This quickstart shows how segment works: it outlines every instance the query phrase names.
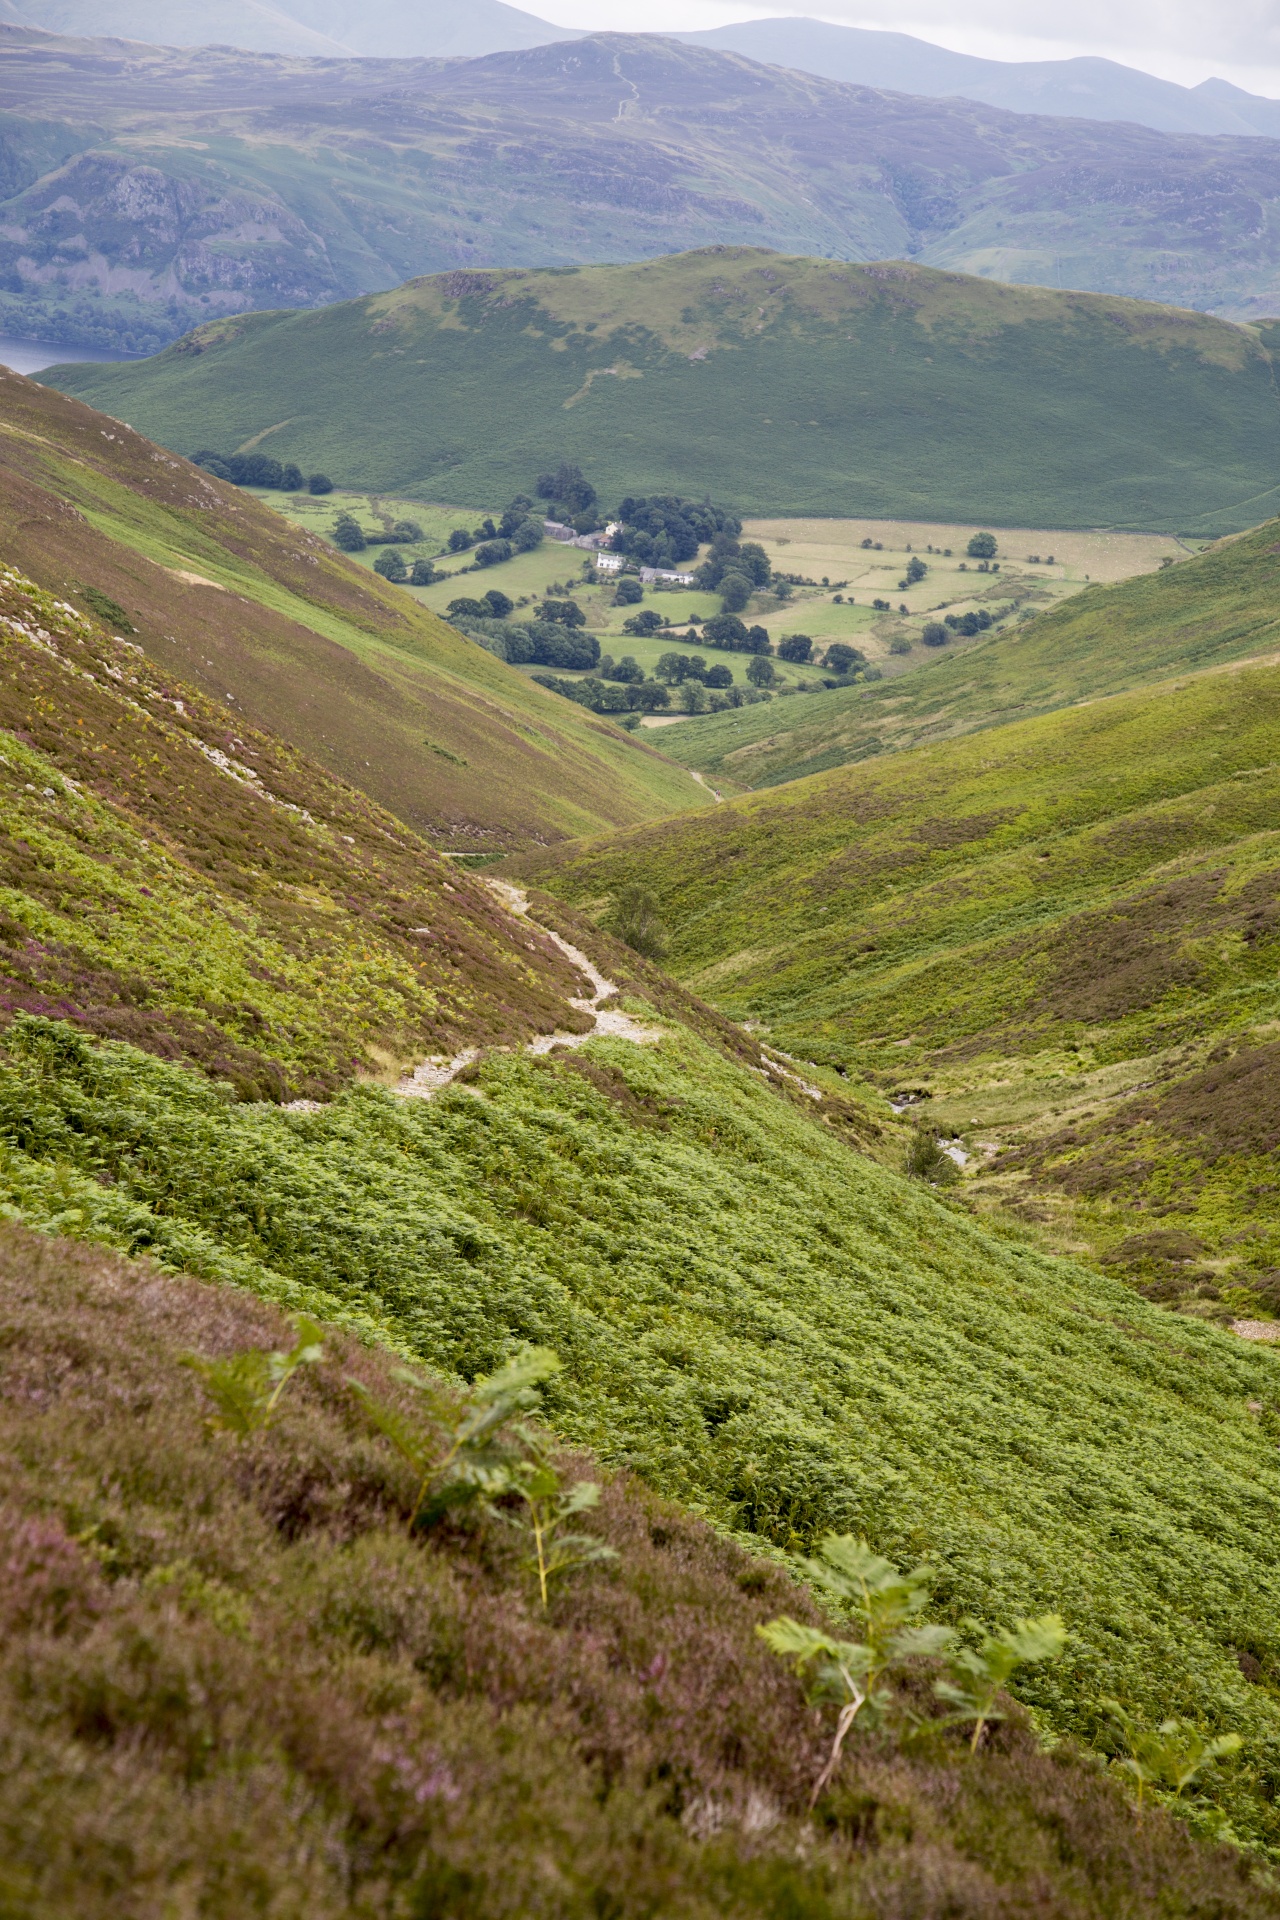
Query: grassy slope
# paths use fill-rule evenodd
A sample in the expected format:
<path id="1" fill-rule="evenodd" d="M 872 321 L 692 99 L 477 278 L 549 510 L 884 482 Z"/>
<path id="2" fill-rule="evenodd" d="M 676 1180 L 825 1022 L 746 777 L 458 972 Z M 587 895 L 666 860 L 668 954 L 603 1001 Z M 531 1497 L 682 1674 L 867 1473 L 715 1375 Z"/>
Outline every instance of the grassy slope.
<path id="1" fill-rule="evenodd" d="M 755 513 L 815 513 L 1222 532 L 1253 522 L 1276 496 L 1275 397 L 1269 353 L 1255 333 L 1199 315 L 1095 295 L 1015 289 L 911 265 L 857 267 L 732 246 L 619 267 L 447 274 L 312 313 L 267 313 L 209 325 L 151 361 L 129 366 L 64 367 L 44 375 L 183 451 L 210 444 L 230 449 L 270 428 L 270 451 L 331 472 L 342 484 L 456 499 L 506 498 L 561 455 L 581 461 L 606 497 L 647 490 L 709 491 Z"/>
<path id="2" fill-rule="evenodd" d="M 440 1044 L 439 1019 L 492 1044 L 559 1017 L 565 972 L 538 944 L 512 952 L 469 883 L 448 897 L 434 859 L 284 748 L 238 733 L 127 649 L 59 625 L 43 607 L 49 652 L 14 633 L 6 778 L 12 821 L 6 967 L 31 1004 L 74 1015 L 105 1043 L 29 1012 L 8 1026 L 0 1059 L 0 1203 L 32 1225 L 133 1252 L 321 1314 L 445 1369 L 471 1374 L 525 1336 L 554 1344 L 567 1366 L 549 1411 L 558 1430 L 761 1544 L 801 1545 L 828 1526 L 861 1528 L 895 1556 L 937 1558 L 943 1610 L 999 1614 L 1060 1605 L 1076 1636 L 1069 1658 L 1027 1690 L 1051 1725 L 1108 1741 L 1102 1698 L 1118 1694 L 1152 1720 L 1173 1709 L 1248 1734 L 1248 1760 L 1218 1791 L 1240 1833 L 1280 1845 L 1271 1787 L 1280 1752 L 1279 1380 L 1274 1356 L 1152 1308 L 1120 1284 L 1001 1236 L 850 1148 L 877 1133 L 874 1113 L 834 1091 L 815 1100 L 770 1070 L 758 1047 L 588 927 L 560 917 L 666 1036 L 650 1047 L 608 1037 L 539 1058 L 495 1049 L 435 1101 L 403 1101 L 365 1084 L 313 1112 L 283 1112 L 245 1072 L 238 1102 L 186 1036 L 198 1027 L 286 1069 L 299 1058 L 341 1080 L 357 1047 Z M 209 767 L 219 737 L 312 818 L 273 806 Z M 125 958 L 130 971 L 98 992 L 106 962 Z M 436 935 L 415 967 L 420 916 Z"/>
<path id="3" fill-rule="evenodd" d="M 815 777 L 662 826 L 573 849 L 533 869 L 570 900 L 601 901 L 625 882 L 652 888 L 674 933 L 672 967 L 736 1016 L 763 1018 L 781 1045 L 879 1077 L 882 1085 L 932 1090 L 945 1127 L 1022 1152 L 995 1166 L 1078 1200 L 1061 1224 L 1067 1244 L 1110 1250 L 1175 1214 L 1184 1242 L 1130 1246 L 1122 1256 L 1152 1284 L 1176 1279 L 1163 1257 L 1212 1256 L 1188 1280 L 1267 1301 L 1274 1290 L 1280 1235 L 1273 1174 L 1280 1127 L 1274 1096 L 1280 850 L 1275 835 L 1280 749 L 1280 668 L 1243 664 Z"/>
<path id="4" fill-rule="evenodd" d="M 306 1913 L 310 1920 L 443 1913 L 484 1920 L 805 1915 L 810 1920 L 902 1913 L 1028 1920 L 1216 1914 L 1222 1920 L 1264 1920 L 1280 1903 L 1231 1850 L 1199 1847 L 1159 1809 L 1138 1820 L 1122 1790 L 1065 1747 L 1046 1754 L 1020 1721 L 971 1758 L 954 1735 L 898 1756 L 854 1741 L 817 1825 L 804 1812 L 825 1744 L 797 1688 L 752 1630 L 780 1609 L 817 1619 L 796 1585 L 626 1477 L 610 1484 L 589 1523 L 619 1557 L 570 1582 L 542 1615 L 510 1532 L 497 1526 L 407 1541 L 403 1523 L 414 1494 L 404 1469 L 353 1420 L 348 1376 L 388 1399 L 400 1391 L 382 1357 L 329 1334 L 326 1363 L 291 1386 L 275 1429 L 242 1447 L 204 1431 L 202 1397 L 179 1357 L 291 1344 L 282 1316 L 246 1298 L 9 1228 L 0 1237 L 3 1414 L 0 1735 L 9 1761 L 0 1790 L 4 1897 L 11 1910 L 104 1920 L 171 1910 L 176 1894 L 209 1920 Z M 592 1463 L 561 1456 L 575 1478 Z"/>
<path id="5" fill-rule="evenodd" d="M 709 777 L 749 788 L 764 787 L 866 758 L 1017 719 L 1192 671 L 1272 651 L 1280 645 L 1276 594 L 1280 579 L 1280 522 L 1273 521 L 1168 569 L 1113 585 L 1092 587 L 1018 629 L 940 657 L 893 684 L 788 699 L 785 705 L 751 708 L 663 730 L 662 750 Z"/>
<path id="6" fill-rule="evenodd" d="M 322 1094 L 362 1071 L 389 1070 L 481 1035 L 511 1040 L 582 1021 L 566 1001 L 582 982 L 547 943 L 526 943 L 487 891 L 433 854 L 390 815 L 280 742 L 228 721 L 226 712 L 6 569 L 0 568 L 0 827 L 5 873 L 0 895 L 0 1010 L 64 1014 L 93 1032 L 121 1037 L 202 1067 L 249 1099 Z"/>
<path id="7" fill-rule="evenodd" d="M 166 455 L 131 431 L 31 381 L 0 370 L 0 506 L 5 522 L 0 556 L 60 595 L 83 600 L 82 587 L 97 586 L 127 610 L 147 655 L 244 719 L 288 740 L 443 846 L 465 851 L 517 846 L 678 810 L 697 789 L 655 751 L 547 693 L 461 637 L 421 606 L 252 499 Z"/>

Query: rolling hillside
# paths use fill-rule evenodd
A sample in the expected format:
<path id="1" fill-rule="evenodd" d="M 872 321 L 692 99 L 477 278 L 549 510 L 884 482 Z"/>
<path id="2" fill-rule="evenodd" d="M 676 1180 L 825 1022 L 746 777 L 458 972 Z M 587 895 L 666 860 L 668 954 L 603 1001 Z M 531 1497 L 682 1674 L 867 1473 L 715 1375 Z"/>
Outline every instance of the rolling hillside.
<path id="1" fill-rule="evenodd" d="M 89 609 L 88 588 L 121 607 L 149 659 L 203 691 L 244 723 L 282 736 L 444 848 L 463 853 L 507 848 L 671 812 L 698 793 L 688 775 L 653 751 L 542 690 L 325 542 L 300 532 L 253 498 L 164 453 L 132 431 L 42 386 L 0 369 L 0 555 L 48 589 Z"/>
<path id="2" fill-rule="evenodd" d="M 1003 1221 L 989 1226 L 886 1166 L 897 1124 L 882 1099 L 822 1067 L 806 1087 L 781 1059 L 554 900 L 514 916 L 480 880 L 450 871 L 392 816 L 15 575 L 7 576 L 0 787 L 9 832 L 0 1087 L 0 1203 L 7 1219 L 261 1295 L 467 1382 L 528 1340 L 554 1346 L 565 1364 L 545 1400 L 554 1432 L 775 1557 L 835 1529 L 860 1531 L 901 1562 L 934 1561 L 939 1619 L 1062 1610 L 1072 1637 L 1065 1656 L 1020 1684 L 1041 1725 L 1118 1753 L 1112 1697 L 1152 1725 L 1173 1711 L 1246 1744 L 1185 1809 L 1198 1833 L 1280 1845 L 1269 1785 L 1280 1738 L 1278 1382 L 1274 1355 L 1149 1304 L 1118 1280 L 1043 1253 Z M 200 1766 L 186 1785 L 193 1875 L 226 1825 L 212 1779 L 251 1778 L 254 1805 L 308 1807 L 317 1780 L 334 1827 L 316 1862 L 345 1862 L 349 1790 L 372 1831 L 353 1687 L 372 1687 L 381 1741 L 442 1740 L 448 1702 L 488 1700 L 490 1665 L 465 1656 L 466 1689 L 432 1657 L 409 1692 L 365 1662 L 415 1628 L 370 1614 L 391 1592 L 353 1543 L 386 1516 L 408 1553 L 390 1457 L 340 1449 L 333 1429 L 279 1428 L 295 1478 L 273 1479 L 261 1449 L 239 1456 L 236 1500 L 262 1499 L 297 1561 L 242 1530 L 232 1560 L 210 1515 L 247 1513 L 187 1465 L 200 1410 L 163 1367 L 150 1392 L 101 1393 L 103 1377 L 132 1378 L 125 1301 L 155 1283 L 11 1240 L 21 1302 L 71 1276 L 81 1339 L 16 1409 L 65 1467 L 41 1476 L 34 1623 L 70 1656 L 72 1706 L 40 1682 L 57 1751 L 9 1774 L 52 1833 L 49 1847 L 17 1855 L 23 1871 L 93 1879 L 101 1855 L 58 1841 L 113 1808 L 111 1861 L 151 1830 L 150 1858 L 171 1859 L 170 1755 L 190 1738 Z M 1136 1914 L 1169 1912 L 1172 1881 L 1135 1858 L 1103 1797 L 1093 1830 L 1117 1835 L 1095 1867 L 1050 1855 L 1016 1912 L 1038 1913 L 1062 1873 L 1061 1913 L 1103 1913 L 1137 1872 Z M 966 1855 L 1015 1881 L 1045 1844 L 1016 1797 L 1016 1769 L 991 1816 L 1005 1852 L 967 1826 Z M 159 1325 L 224 1352 L 274 1324 L 228 1297 L 213 1329 L 191 1291 L 170 1290 Z M 292 1651 L 267 1721 L 258 1666 L 238 1668 L 251 1715 L 215 1712 L 227 1660 L 274 1640 L 282 1607 Z M 868 1812 L 845 1814 L 879 1748 L 856 1742 L 814 1836 L 864 1860 Z M 582 945 L 633 1022 L 584 1036 L 575 971 L 542 929 Z M 465 1068 L 429 1098 L 399 1099 L 374 1077 L 464 1042 Z M 744 1792 L 757 1748 L 734 1735 L 749 1671 L 734 1653 L 721 1756 Z M 654 1840 L 724 1833 L 724 1822 L 663 1827 L 690 1805 L 665 1785 L 635 1815 Z M 352 1429 L 344 1361 L 289 1406 Z M 93 1435 L 58 1427 L 79 1355 L 96 1370 Z M 632 1708 L 619 1701 L 602 1770 L 615 1821 Z M 220 1636 L 194 1645 L 138 1636 L 155 1605 Z M 503 1708 L 561 1698 L 533 1675 L 530 1625 Z M 1241 771 L 1266 729 L 1233 713 L 1217 772 Z M 341 1789 L 303 1729 L 314 1683 L 324 1698 L 325 1751 L 343 1756 Z M 562 1842 L 592 1887 L 604 1839 L 576 1824 Z M 355 1556 L 358 1618 L 330 1583 L 332 1540 Z M 470 1773 L 439 1800 L 473 1835 L 481 1786 Z M 240 1803 L 234 1860 L 279 1858 Z M 103 1283 L 115 1303 L 110 1363 L 87 1331 Z M 928 1858 L 938 1920 L 953 1902 L 933 1823 Z M 3 1344 L 7 1367 L 49 1316 L 37 1303 Z M 137 1472 L 69 1466 L 124 1442 Z M 1215 716 L 1198 711 L 1202 774 L 1214 771 Z M 1210 1854 L 1219 1913 L 1241 1869 Z M 513 1916 L 521 1905 L 484 1890 L 471 1911 Z M 659 1570 L 642 1558 L 636 1578 L 661 1613 Z M 315 1607 L 291 1583 L 295 1565 L 328 1596 Z M 661 1756 L 663 1690 L 643 1712 Z M 338 1673 L 326 1664 L 343 1635 L 361 1652 Z M 630 1649 L 645 1640 L 636 1602 L 623 1601 Z M 236 1728 L 271 1728 L 272 1763 Z M 649 1545 L 668 1546 L 679 1523 L 654 1517 Z M 601 1520 L 627 1539 L 626 1494 Z M 419 1620 L 417 1589 L 394 1603 L 401 1623 Z M 147 1315 L 150 1368 L 167 1338 Z M 748 1888 L 740 1912 L 778 1912 Z M 738 1591 L 774 1593 L 765 1569 Z M 583 1736 L 556 1708 L 572 1754 Z M 70 1595 L 48 1629 L 39 1608 Z M 422 1832 L 403 1808 L 393 1834 Z"/>
<path id="3" fill-rule="evenodd" d="M 150 353 L 201 321 L 242 310 L 319 306 L 439 270 L 636 260 L 721 242 L 850 261 L 904 258 L 1017 284 L 1082 288 L 1251 318 L 1280 313 L 1279 141 L 1166 134 L 1133 124 L 1009 113 L 968 100 L 926 98 L 823 80 L 709 47 L 648 35 L 597 35 L 474 59 L 300 59 L 214 46 L 188 51 L 116 41 L 64 39 L 0 23 L 5 83 L 0 99 L 0 328 L 37 337 Z"/>
<path id="4" fill-rule="evenodd" d="M 650 889 L 672 934 L 671 968 L 736 1018 L 750 1017 L 788 1051 L 873 1080 L 933 1129 L 962 1137 L 976 1205 L 1015 1203 L 1046 1229 L 1047 1243 L 1113 1259 L 1161 1298 L 1185 1299 L 1212 1317 L 1280 1309 L 1280 1208 L 1274 1176 L 1280 1121 L 1275 1099 L 1280 851 L 1275 832 L 1280 752 L 1280 666 L 1246 662 L 791 783 L 673 823 L 575 847 L 523 867 L 570 900 L 600 908 L 626 884 Z"/>
<path id="5" fill-rule="evenodd" d="M 1280 522 L 1273 521 L 1159 572 L 1087 589 L 1057 608 L 963 651 L 945 654 L 892 683 L 799 697 L 663 729 L 663 750 L 718 784 L 764 788 L 879 754 L 958 735 L 1279 649 Z"/>
<path id="6" fill-rule="evenodd" d="M 268 313 L 211 323 L 153 360 L 138 365 L 61 367 L 41 375 L 181 451 L 255 443 L 356 486 L 461 501 L 504 501 L 562 456 L 580 462 L 607 501 L 631 492 L 709 493 L 751 511 L 1218 532 L 1253 523 L 1280 494 L 1276 431 L 1280 413 L 1270 352 L 1255 331 L 1195 314 L 1095 296 L 1009 288 L 911 265 L 857 267 L 722 245 L 630 267 L 444 274 L 311 314 Z"/>

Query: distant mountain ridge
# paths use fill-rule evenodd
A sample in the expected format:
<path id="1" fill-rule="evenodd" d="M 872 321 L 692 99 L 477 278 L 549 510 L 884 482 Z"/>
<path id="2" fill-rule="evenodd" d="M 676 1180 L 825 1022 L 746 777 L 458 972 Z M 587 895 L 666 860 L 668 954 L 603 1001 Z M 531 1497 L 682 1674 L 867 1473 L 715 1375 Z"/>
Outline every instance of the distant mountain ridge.
<path id="1" fill-rule="evenodd" d="M 0 331 L 149 353 L 219 313 L 320 306 L 451 268 L 557 267 L 649 258 L 713 244 L 765 246 L 790 254 L 859 261 L 909 258 L 1014 284 L 1086 289 L 1253 319 L 1280 313 L 1280 141 L 1162 134 L 1128 123 L 1026 117 L 961 99 L 936 100 L 829 81 L 671 38 L 606 34 L 470 60 L 297 59 L 217 47 L 185 52 L 120 41 L 78 41 L 0 24 Z"/>
<path id="2" fill-rule="evenodd" d="M 1280 102 L 1253 95 L 1216 76 L 1191 89 L 1108 59 L 1092 57 L 1011 63 L 965 55 L 905 33 L 845 26 L 813 19 L 780 17 L 673 35 L 695 45 L 726 50 L 832 80 L 929 97 L 961 97 L 1016 112 L 1134 123 L 1170 133 L 1280 136 Z M 223 46 L 302 57 L 469 58 L 588 37 L 496 0 L 480 0 L 460 10 L 442 0 L 297 0 L 77 0 L 0 0 L 0 20 L 65 35 L 108 36 L 175 47 Z"/>
<path id="3" fill-rule="evenodd" d="M 690 43 L 729 50 L 758 61 L 812 73 L 822 78 L 929 97 L 961 97 L 1019 113 L 1129 122 L 1172 133 L 1280 136 L 1280 102 L 1247 92 L 1218 77 L 1189 88 L 1108 59 L 1093 57 L 1027 62 L 1004 62 L 962 54 L 903 33 L 849 27 L 803 17 L 748 21 L 677 36 Z"/>

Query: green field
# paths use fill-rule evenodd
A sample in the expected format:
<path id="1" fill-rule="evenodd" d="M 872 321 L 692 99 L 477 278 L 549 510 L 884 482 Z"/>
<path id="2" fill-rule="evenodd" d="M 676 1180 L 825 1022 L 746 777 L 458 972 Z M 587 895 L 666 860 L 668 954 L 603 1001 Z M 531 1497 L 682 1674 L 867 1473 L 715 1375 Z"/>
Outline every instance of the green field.
<path id="1" fill-rule="evenodd" d="M 1085 586 L 1064 604 L 1037 612 L 1033 619 L 936 656 L 899 684 L 845 689 L 789 702 L 785 713 L 757 707 L 664 729 L 663 749 L 727 790 L 770 786 L 874 756 L 957 735 L 1273 651 L 1280 643 L 1275 594 L 1280 577 L 1275 554 L 1277 523 L 1272 522 L 1212 550 L 1125 581 Z"/>
<path id="2" fill-rule="evenodd" d="M 352 488 L 433 500 L 507 499 L 562 457 L 579 462 L 607 501 L 632 493 L 710 494 L 752 514 L 874 516 L 1013 526 L 1094 526 L 1214 534 L 1253 524 L 1280 500 L 1276 397 L 1270 353 L 1257 332 L 1204 316 L 1105 296 L 1008 287 L 916 266 L 859 267 L 735 247 L 711 248 L 630 266 L 439 275 L 318 311 L 264 313 L 211 323 L 152 360 L 129 366 L 61 367 L 42 376 L 181 452 L 255 445 Z"/>

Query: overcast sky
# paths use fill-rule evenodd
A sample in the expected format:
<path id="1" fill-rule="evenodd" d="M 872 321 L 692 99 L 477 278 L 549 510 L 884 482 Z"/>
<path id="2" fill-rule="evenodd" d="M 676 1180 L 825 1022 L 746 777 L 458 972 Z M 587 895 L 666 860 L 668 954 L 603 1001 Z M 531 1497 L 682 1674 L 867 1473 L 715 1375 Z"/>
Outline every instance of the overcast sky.
<path id="1" fill-rule="evenodd" d="M 1057 0 L 900 0 L 829 0 L 820 7 L 797 0 L 733 5 L 731 0 L 547 0 L 514 0 L 541 16 L 569 26 L 632 30 L 697 29 L 749 18 L 795 13 L 861 26 L 897 29 L 958 50 L 993 58 L 1027 60 L 1095 53 L 1190 85 L 1216 73 L 1251 91 L 1280 97 L 1280 0 L 1082 0 L 1065 9 Z"/>

